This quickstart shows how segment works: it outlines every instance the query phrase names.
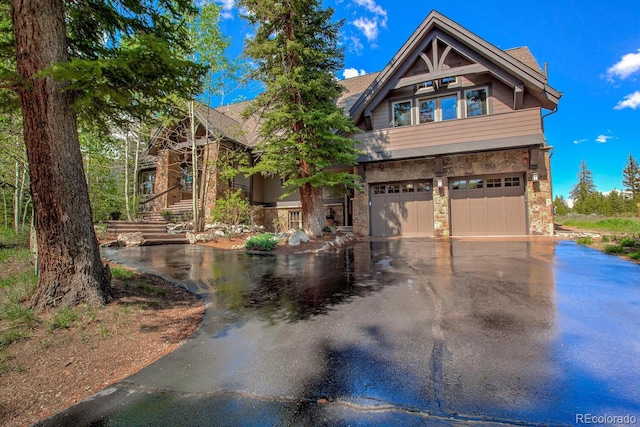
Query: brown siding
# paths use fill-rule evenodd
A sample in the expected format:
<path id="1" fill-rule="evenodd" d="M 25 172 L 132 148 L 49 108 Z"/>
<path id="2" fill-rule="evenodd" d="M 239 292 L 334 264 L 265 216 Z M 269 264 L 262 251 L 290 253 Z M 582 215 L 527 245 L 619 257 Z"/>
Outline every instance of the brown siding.
<path id="1" fill-rule="evenodd" d="M 281 185 L 281 181 L 279 177 L 265 177 L 263 183 L 263 203 L 279 203 L 292 202 L 299 201 L 299 194 L 296 190 L 290 195 L 283 199 L 280 198 L 281 195 L 285 193 L 285 189 Z"/>
<path id="2" fill-rule="evenodd" d="M 369 153 L 452 144 L 513 137 L 542 134 L 541 116 L 539 107 L 531 109 L 514 111 L 504 114 L 496 114 L 485 116 L 418 125 L 384 129 L 355 135 L 354 138 L 359 142 L 358 147 Z"/>

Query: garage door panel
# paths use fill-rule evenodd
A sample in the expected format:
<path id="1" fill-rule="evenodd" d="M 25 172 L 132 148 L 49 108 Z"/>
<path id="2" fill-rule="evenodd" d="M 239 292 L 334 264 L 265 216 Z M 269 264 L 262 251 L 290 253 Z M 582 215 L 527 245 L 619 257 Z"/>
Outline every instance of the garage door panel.
<path id="1" fill-rule="evenodd" d="M 377 184 L 372 187 L 371 202 L 371 235 L 376 236 L 421 235 L 433 236 L 433 205 L 431 189 L 431 185 L 417 182 L 397 183 Z"/>
<path id="2" fill-rule="evenodd" d="M 467 177 L 450 180 L 451 231 L 453 236 L 519 235 L 526 235 L 526 207 L 524 195 L 524 186 L 522 177 L 518 175 L 511 176 Z"/>

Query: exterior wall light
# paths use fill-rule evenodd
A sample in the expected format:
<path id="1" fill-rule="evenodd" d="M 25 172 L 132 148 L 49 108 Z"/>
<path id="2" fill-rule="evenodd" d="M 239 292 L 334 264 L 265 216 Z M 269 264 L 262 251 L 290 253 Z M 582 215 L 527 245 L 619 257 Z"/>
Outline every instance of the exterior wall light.
<path id="1" fill-rule="evenodd" d="M 532 173 L 532 182 L 538 182 L 539 180 L 539 174 L 537 172 L 533 172 L 535 173 Z"/>
<path id="2" fill-rule="evenodd" d="M 437 178 L 436 180 L 436 184 L 438 188 L 442 188 L 443 186 L 443 182 L 442 178 Z"/>

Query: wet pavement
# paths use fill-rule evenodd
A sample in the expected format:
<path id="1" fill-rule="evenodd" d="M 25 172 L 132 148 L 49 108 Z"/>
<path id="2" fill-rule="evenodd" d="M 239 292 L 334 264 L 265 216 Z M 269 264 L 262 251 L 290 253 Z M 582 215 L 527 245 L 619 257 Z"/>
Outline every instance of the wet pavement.
<path id="1" fill-rule="evenodd" d="M 115 386 L 45 421 L 42 425 L 154 425 L 165 426 L 192 425 L 553 425 L 640 423 L 640 266 L 569 242 L 543 239 L 498 241 L 401 239 L 359 242 L 345 250 L 315 255 L 254 255 L 191 245 L 157 246 L 105 250 L 104 257 L 179 283 L 202 297 L 208 306 L 202 326 L 181 348 Z"/>

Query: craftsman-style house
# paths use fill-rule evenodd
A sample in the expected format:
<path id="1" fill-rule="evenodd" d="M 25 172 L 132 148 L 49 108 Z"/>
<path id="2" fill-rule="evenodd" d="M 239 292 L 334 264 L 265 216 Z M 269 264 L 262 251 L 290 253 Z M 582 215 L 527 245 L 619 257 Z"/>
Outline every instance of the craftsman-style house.
<path id="1" fill-rule="evenodd" d="M 363 152 L 355 169 L 365 192 L 352 194 L 325 194 L 327 216 L 340 225 L 353 226 L 355 234 L 377 236 L 489 236 L 553 234 L 553 216 L 550 161 L 551 149 L 544 137 L 543 118 L 556 110 L 561 93 L 548 85 L 547 76 L 526 47 L 502 50 L 484 40 L 434 10 L 400 49 L 382 71 L 341 81 L 347 90 L 337 102 L 363 132 L 352 135 Z M 157 143 L 150 153 L 158 160 L 140 173 L 143 186 L 155 175 L 155 185 L 146 184 L 156 212 L 189 198 L 189 158 L 180 159 L 179 138 L 170 144 Z M 241 188 L 252 203 L 262 205 L 262 225 L 298 228 L 303 223 L 297 193 L 280 200 L 284 190 L 278 177 L 239 176 L 233 182 L 221 183 L 212 175 L 209 187 L 216 189 L 232 187 Z M 244 103 L 214 109 L 198 107 L 197 145 L 206 154 L 212 145 L 251 150 L 258 140 L 256 119 L 241 119 Z M 209 197 L 211 205 L 222 192 L 214 190 Z"/>

